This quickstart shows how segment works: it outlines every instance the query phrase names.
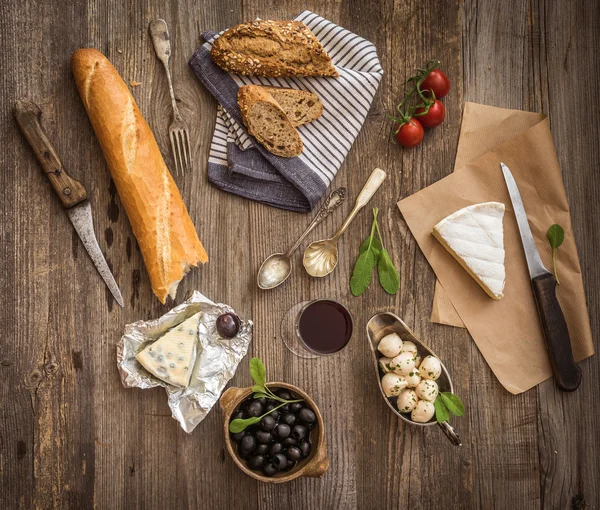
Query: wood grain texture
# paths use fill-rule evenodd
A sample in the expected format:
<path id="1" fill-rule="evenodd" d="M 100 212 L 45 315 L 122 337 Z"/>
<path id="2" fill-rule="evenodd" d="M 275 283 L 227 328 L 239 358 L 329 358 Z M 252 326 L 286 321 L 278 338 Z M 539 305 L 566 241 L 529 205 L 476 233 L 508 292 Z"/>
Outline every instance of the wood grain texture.
<path id="1" fill-rule="evenodd" d="M 583 385 L 571 395 L 559 391 L 551 380 L 520 396 L 509 395 L 498 383 L 466 331 L 429 323 L 435 278 L 394 203 L 452 172 L 463 100 L 548 113 L 568 194 L 594 334 L 600 332 L 600 268 L 596 262 L 600 233 L 595 225 L 600 214 L 599 127 L 597 94 L 600 7 L 597 2 L 540 0 L 519 1 L 351 0 L 343 2 L 310 1 L 234 0 L 121 2 L 117 0 L 66 2 L 8 0 L 0 4 L 1 69 L 0 158 L 4 170 L 0 175 L 0 285 L 5 297 L 0 316 L 0 508 L 174 508 L 307 509 L 436 508 L 442 503 L 451 508 L 579 508 L 600 506 L 600 433 L 593 408 L 600 397 L 600 364 L 596 356 L 582 362 Z M 169 309 L 153 297 L 140 253 L 72 79 L 68 58 L 78 47 L 95 47 L 105 53 L 126 81 L 142 83 L 131 89 L 159 144 L 168 165 L 173 166 L 167 129 L 172 116 L 165 74 L 153 51 L 147 24 L 159 16 L 168 22 L 172 48 L 171 67 L 179 110 L 190 127 L 196 172 L 175 178 L 211 259 L 207 265 L 183 279 L 177 301 L 196 288 L 256 322 L 252 353 L 264 359 L 270 378 L 302 386 L 318 402 L 325 421 L 330 469 L 322 479 L 302 479 L 280 486 L 260 484 L 240 472 L 225 453 L 220 410 L 215 409 L 191 436 L 184 433 L 171 417 L 163 390 L 127 390 L 121 387 L 115 364 L 115 346 L 126 323 L 157 316 Z M 304 275 L 298 251 L 291 280 L 269 292 L 256 289 L 255 274 L 265 256 L 291 245 L 312 217 L 277 210 L 221 192 L 209 185 L 204 174 L 217 105 L 186 66 L 205 29 L 218 30 L 256 18 L 292 18 L 306 7 L 375 42 L 385 73 L 373 107 L 333 186 L 347 186 L 349 199 L 304 242 L 326 237 L 336 230 L 374 166 L 387 170 L 389 178 L 370 203 L 377 207 L 386 245 L 400 268 L 401 291 L 392 298 L 375 284 L 360 298 L 353 298 L 347 288 L 355 253 L 371 222 L 368 208 L 361 212 L 340 242 L 340 262 L 334 274 L 320 281 Z M 466 417 L 455 422 L 464 447 L 453 448 L 438 429 L 408 427 L 390 413 L 379 397 L 363 328 L 373 312 L 393 310 L 442 357 L 468 410 Z M 125 298 L 127 308 L 120 310 L 94 269 L 59 202 L 51 197 L 34 156 L 20 134 L 10 111 L 17 98 L 32 98 L 43 110 L 44 126 L 71 175 L 82 182 L 90 195 L 97 238 Z M 407 75 L 434 56 L 440 59 L 452 82 L 445 123 L 428 133 L 421 147 L 405 151 L 390 142 L 387 114 L 393 110 Z M 295 302 L 331 296 L 350 306 L 357 332 L 345 352 L 313 361 L 293 357 L 281 343 L 280 320 Z M 244 361 L 231 385 L 246 386 L 251 377 Z"/>

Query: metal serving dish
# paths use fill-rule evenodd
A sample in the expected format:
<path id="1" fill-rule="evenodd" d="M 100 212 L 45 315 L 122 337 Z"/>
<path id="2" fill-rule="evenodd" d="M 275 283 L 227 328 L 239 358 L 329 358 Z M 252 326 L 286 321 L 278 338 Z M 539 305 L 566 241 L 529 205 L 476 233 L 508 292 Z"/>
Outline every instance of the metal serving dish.
<path id="1" fill-rule="evenodd" d="M 373 316 L 367 323 L 367 335 L 373 358 L 373 365 L 381 394 L 389 408 L 404 421 L 414 426 L 430 426 L 438 424 L 452 443 L 456 446 L 461 446 L 461 440 L 449 422 L 438 423 L 434 416 L 428 423 L 419 423 L 411 420 L 409 415 L 398 412 L 396 402 L 396 397 L 386 397 L 381 384 L 381 377 L 378 360 L 382 355 L 377 349 L 378 345 L 382 338 L 391 333 L 396 333 L 404 341 L 411 341 L 416 345 L 422 358 L 428 355 L 434 356 L 440 360 L 442 372 L 437 381 L 440 392 L 453 392 L 452 382 L 449 373 L 439 357 L 430 348 L 417 338 L 407 325 L 397 316 L 388 312 L 382 312 Z"/>

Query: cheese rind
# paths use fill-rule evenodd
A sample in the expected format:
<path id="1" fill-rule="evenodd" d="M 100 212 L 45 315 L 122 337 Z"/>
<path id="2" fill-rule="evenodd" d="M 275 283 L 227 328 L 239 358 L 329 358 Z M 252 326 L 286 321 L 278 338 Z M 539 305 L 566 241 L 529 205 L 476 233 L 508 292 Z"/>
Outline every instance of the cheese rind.
<path id="1" fill-rule="evenodd" d="M 178 387 L 188 387 L 197 352 L 198 329 L 200 313 L 197 313 L 173 328 L 153 343 L 146 347 L 136 355 L 137 359 L 146 370 L 159 379 L 171 385 Z"/>
<path id="2" fill-rule="evenodd" d="M 493 299 L 498 300 L 502 298 L 505 281 L 505 269 L 504 260 L 505 256 L 502 221 L 505 209 L 504 204 L 497 202 L 487 202 L 466 207 L 450 215 L 434 226 L 432 234 Z"/>

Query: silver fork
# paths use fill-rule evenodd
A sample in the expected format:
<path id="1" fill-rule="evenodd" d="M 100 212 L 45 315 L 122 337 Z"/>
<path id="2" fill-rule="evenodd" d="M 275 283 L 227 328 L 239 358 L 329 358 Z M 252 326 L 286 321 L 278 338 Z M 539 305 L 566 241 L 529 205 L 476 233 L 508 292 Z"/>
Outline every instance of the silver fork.
<path id="1" fill-rule="evenodd" d="M 169 127 L 169 135 L 177 174 L 183 175 L 185 171 L 191 171 L 193 168 L 190 144 L 189 130 L 187 125 L 182 118 L 180 114 L 176 103 L 169 66 L 169 60 L 171 53 L 170 40 L 167 25 L 165 21 L 161 19 L 155 19 L 150 23 L 149 28 L 155 51 L 158 58 L 163 64 L 166 72 L 171 99 L 173 112 L 173 121 Z"/>

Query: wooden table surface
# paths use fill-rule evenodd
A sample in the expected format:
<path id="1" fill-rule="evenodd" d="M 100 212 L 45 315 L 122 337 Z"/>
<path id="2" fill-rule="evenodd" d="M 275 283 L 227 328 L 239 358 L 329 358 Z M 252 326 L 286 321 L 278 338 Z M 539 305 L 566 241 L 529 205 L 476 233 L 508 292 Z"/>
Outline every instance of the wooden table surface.
<path id="1" fill-rule="evenodd" d="M 27 2 L 7 0 L 0 7 L 2 89 L 0 159 L 1 165 L 0 282 L 2 292 L 0 368 L 0 508 L 284 508 L 288 509 L 455 508 L 597 508 L 600 504 L 600 429 L 595 422 L 600 394 L 599 357 L 582 361 L 583 385 L 574 395 L 559 392 L 552 380 L 515 397 L 501 387 L 466 331 L 429 323 L 435 277 L 394 203 L 452 172 L 464 101 L 542 112 L 549 116 L 568 195 L 595 339 L 600 330 L 600 229 L 596 228 L 600 215 L 598 67 L 600 3 L 585 1 L 384 1 L 150 0 L 143 2 L 108 0 Z M 197 171 L 176 180 L 211 259 L 205 267 L 192 271 L 181 285 L 178 300 L 195 288 L 256 322 L 251 352 L 265 360 L 270 380 L 282 380 L 301 386 L 318 401 L 326 422 L 330 469 L 322 479 L 303 479 L 281 486 L 259 484 L 238 470 L 224 450 L 220 409 L 216 409 L 188 436 L 171 417 L 163 390 L 123 389 L 117 373 L 115 346 L 127 322 L 161 316 L 168 308 L 154 299 L 136 242 L 72 79 L 68 58 L 76 48 L 93 46 L 105 53 L 125 79 L 142 83 L 131 90 L 154 132 L 168 164 L 172 165 L 167 136 L 170 108 L 165 75 L 153 53 L 147 27 L 156 16 L 168 21 L 174 46 L 174 82 L 182 113 L 191 125 Z M 353 198 L 375 165 L 389 171 L 390 178 L 371 204 L 379 207 L 383 233 L 401 273 L 401 291 L 392 298 L 375 284 L 360 298 L 352 298 L 347 285 L 358 244 L 368 231 L 369 213 L 362 212 L 341 242 L 340 266 L 332 277 L 315 281 L 302 272 L 297 254 L 292 280 L 272 292 L 258 292 L 254 275 L 265 256 L 293 243 L 311 217 L 278 210 L 219 191 L 207 183 L 206 164 L 217 104 L 186 66 L 205 29 L 221 29 L 258 17 L 285 20 L 308 8 L 375 42 L 385 73 L 371 111 L 333 186 L 346 185 Z M 363 331 L 368 317 L 382 309 L 397 312 L 443 358 L 469 411 L 456 423 L 465 444 L 458 450 L 437 429 L 408 427 L 388 410 L 379 396 Z M 17 128 L 10 111 L 17 98 L 33 98 L 44 109 L 43 122 L 66 166 L 90 191 L 96 233 L 126 301 L 124 310 L 114 304 Z M 405 78 L 432 57 L 440 58 L 453 86 L 445 101 L 448 119 L 413 150 L 403 150 L 389 141 L 386 114 L 392 112 Z M 278 330 L 282 315 L 297 301 L 330 296 L 351 307 L 357 331 L 347 350 L 312 362 L 296 358 L 281 343 Z M 316 229 L 313 240 L 331 233 L 351 207 L 350 201 Z M 245 386 L 250 381 L 246 358 L 231 384 Z"/>

